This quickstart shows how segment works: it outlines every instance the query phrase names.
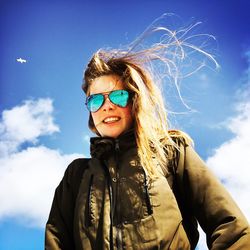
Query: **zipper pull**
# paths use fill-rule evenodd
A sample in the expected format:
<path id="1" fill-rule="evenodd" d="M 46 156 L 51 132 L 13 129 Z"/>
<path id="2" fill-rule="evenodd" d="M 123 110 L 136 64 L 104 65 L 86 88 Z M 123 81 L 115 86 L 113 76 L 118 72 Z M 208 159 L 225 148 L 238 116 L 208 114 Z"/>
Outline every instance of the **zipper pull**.
<path id="1" fill-rule="evenodd" d="M 120 149 L 119 144 L 119 140 L 117 139 L 115 139 L 115 151 L 118 152 L 119 152 Z"/>

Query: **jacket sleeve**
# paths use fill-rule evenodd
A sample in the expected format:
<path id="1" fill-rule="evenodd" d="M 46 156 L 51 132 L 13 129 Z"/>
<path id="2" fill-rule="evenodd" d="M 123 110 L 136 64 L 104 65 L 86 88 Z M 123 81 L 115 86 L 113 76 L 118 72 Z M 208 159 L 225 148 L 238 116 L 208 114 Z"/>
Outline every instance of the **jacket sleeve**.
<path id="1" fill-rule="evenodd" d="M 57 188 L 56 188 L 52 205 L 48 220 L 46 224 L 45 235 L 45 250 L 58 250 L 60 249 L 65 250 L 69 249 L 71 250 L 75 248 L 74 244 L 73 233 L 73 224 L 74 214 L 75 200 L 77 195 L 77 191 L 80 184 L 82 173 L 85 165 L 81 163 L 85 159 L 77 159 L 72 162 L 68 167 L 65 172 L 64 176 Z"/>
<path id="2" fill-rule="evenodd" d="M 222 184 L 220 182 L 206 166 L 191 146 L 187 145 L 183 145 L 180 147 L 179 162 L 176 171 L 178 182 L 182 184 L 182 194 L 185 196 L 191 210 L 206 234 L 208 248 L 213 250 L 224 249 L 236 250 L 241 249 L 250 249 L 250 230 L 248 222 L 236 204 Z"/>

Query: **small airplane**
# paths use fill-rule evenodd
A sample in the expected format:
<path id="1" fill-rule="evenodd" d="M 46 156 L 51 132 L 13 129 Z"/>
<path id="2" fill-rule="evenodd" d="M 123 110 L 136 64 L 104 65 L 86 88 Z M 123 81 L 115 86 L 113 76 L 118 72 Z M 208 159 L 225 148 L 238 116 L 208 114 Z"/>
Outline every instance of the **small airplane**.
<path id="1" fill-rule="evenodd" d="M 22 63 L 20 64 L 25 63 L 28 61 L 25 59 L 19 58 L 17 59 L 16 60 L 16 61 Z"/>

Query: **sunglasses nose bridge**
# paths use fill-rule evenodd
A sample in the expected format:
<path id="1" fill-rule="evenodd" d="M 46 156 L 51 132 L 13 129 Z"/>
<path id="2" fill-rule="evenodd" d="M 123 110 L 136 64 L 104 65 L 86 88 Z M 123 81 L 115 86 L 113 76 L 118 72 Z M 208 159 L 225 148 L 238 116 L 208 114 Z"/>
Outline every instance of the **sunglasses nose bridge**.
<path id="1" fill-rule="evenodd" d="M 108 101 L 109 106 L 112 106 L 113 108 L 114 105 L 110 99 L 109 96 L 110 93 L 105 93 L 103 94 L 104 100 L 102 106 L 102 108 L 106 108 L 105 107 L 107 103 L 107 99 Z"/>

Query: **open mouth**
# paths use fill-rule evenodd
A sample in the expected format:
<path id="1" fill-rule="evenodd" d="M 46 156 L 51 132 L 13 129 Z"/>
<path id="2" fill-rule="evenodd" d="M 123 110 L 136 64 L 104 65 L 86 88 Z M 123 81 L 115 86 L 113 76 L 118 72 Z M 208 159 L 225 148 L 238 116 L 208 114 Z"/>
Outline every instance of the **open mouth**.
<path id="1" fill-rule="evenodd" d="M 120 120 L 122 118 L 118 117 L 108 117 L 104 119 L 103 122 L 104 123 L 109 124 L 110 123 L 114 123 Z"/>

